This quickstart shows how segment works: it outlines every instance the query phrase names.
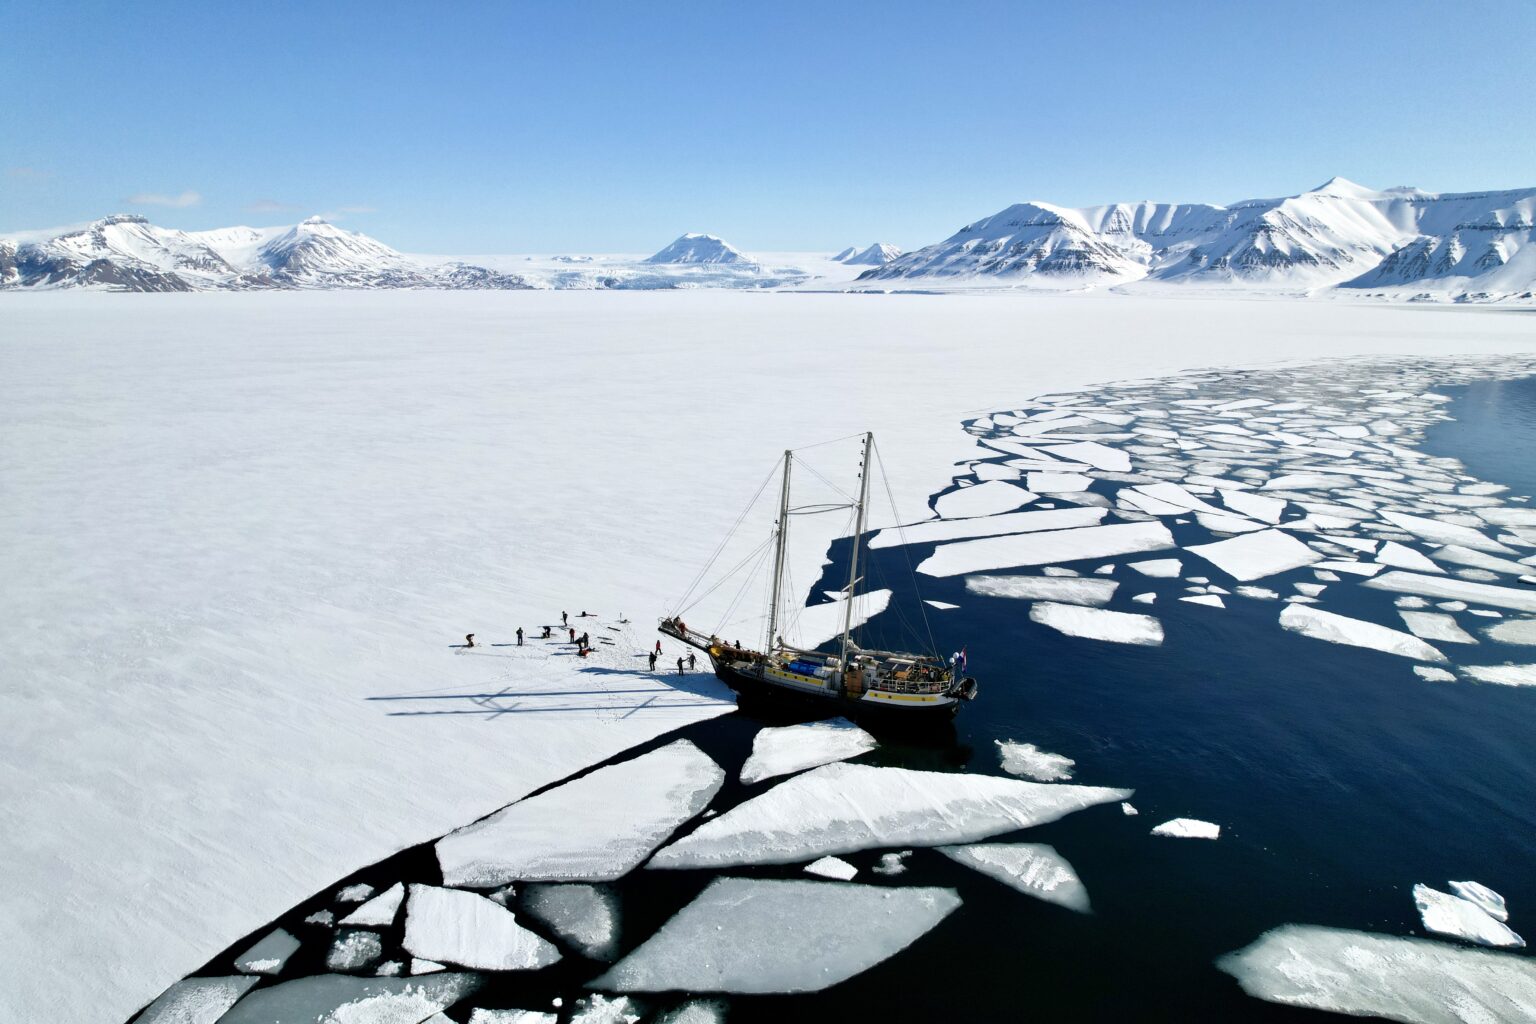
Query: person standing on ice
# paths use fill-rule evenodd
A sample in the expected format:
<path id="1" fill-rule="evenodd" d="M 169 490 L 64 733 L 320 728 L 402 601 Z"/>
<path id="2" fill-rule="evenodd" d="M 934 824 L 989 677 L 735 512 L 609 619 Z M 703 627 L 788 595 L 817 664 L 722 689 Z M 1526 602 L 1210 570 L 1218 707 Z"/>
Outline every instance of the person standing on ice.
<path id="1" fill-rule="evenodd" d="M 568 626 L 568 613 L 562 610 L 562 626 Z"/>
<path id="2" fill-rule="evenodd" d="M 467 648 L 471 648 L 475 647 L 474 640 L 474 634 L 466 634 L 466 642 L 464 646 Z"/>
<path id="3" fill-rule="evenodd" d="M 516 629 L 516 646 L 523 646 L 524 642 L 524 632 L 521 626 Z"/>
<path id="4" fill-rule="evenodd" d="M 660 640 L 658 639 L 655 645 L 655 653 L 659 656 L 662 651 L 662 645 Z"/>
<path id="5" fill-rule="evenodd" d="M 687 659 L 689 671 L 693 671 L 696 667 L 696 654 L 690 652 Z"/>
<path id="6" fill-rule="evenodd" d="M 684 668 L 685 662 L 683 657 L 679 656 L 677 660 L 677 665 L 678 675 L 683 676 L 685 672 Z"/>
<path id="7" fill-rule="evenodd" d="M 653 671 L 654 673 L 658 657 L 657 652 L 653 651 L 648 654 L 649 666 L 649 671 Z"/>
<path id="8" fill-rule="evenodd" d="M 573 627 L 567 627 L 569 635 L 569 642 L 574 643 L 576 642 L 576 636 Z"/>

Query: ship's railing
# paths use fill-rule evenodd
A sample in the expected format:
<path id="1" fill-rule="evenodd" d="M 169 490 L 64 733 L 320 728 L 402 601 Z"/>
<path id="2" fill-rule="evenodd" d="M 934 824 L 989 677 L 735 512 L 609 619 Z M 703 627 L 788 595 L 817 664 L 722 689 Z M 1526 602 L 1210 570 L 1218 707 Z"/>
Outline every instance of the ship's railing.
<path id="1" fill-rule="evenodd" d="M 727 646 L 717 638 L 705 635 L 689 629 L 680 619 L 672 618 L 659 621 L 658 631 L 695 648 L 708 652 L 712 646 L 719 647 Z"/>
<path id="2" fill-rule="evenodd" d="M 950 685 L 950 680 L 946 678 L 937 680 L 907 680 L 897 679 L 891 676 L 880 676 L 870 688 L 886 692 L 912 694 L 941 694 L 946 693 Z"/>

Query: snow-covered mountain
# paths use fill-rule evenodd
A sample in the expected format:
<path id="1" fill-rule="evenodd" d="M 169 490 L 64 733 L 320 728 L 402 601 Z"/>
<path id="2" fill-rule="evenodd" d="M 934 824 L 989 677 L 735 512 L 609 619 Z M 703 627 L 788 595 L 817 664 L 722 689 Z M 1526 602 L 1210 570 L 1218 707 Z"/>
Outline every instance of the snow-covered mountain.
<path id="1" fill-rule="evenodd" d="M 884 266 L 902 255 L 902 251 L 891 243 L 877 242 L 860 251 L 855 247 L 848 247 L 833 257 L 834 261 L 848 265 Z"/>
<path id="2" fill-rule="evenodd" d="M 647 259 L 646 263 L 677 265 L 684 264 L 701 265 L 721 264 L 755 268 L 755 261 L 718 237 L 701 233 L 686 233 Z"/>
<path id="3" fill-rule="evenodd" d="M 0 238 L 0 287 L 48 287 L 99 286 L 132 291 L 181 291 L 272 288 L 387 288 L 516 289 L 532 287 L 523 277 L 459 262 L 423 260 L 406 256 L 373 239 L 314 218 L 290 227 L 262 228 L 235 227 L 193 233 L 159 227 L 136 215 L 114 215 L 81 227 Z"/>
<path id="4" fill-rule="evenodd" d="M 1398 296 L 1482 300 L 1530 296 L 1536 285 L 1536 189 L 1440 195 L 1410 188 L 1373 190 L 1336 177 L 1316 189 L 1291 197 L 1247 201 L 1229 206 L 1139 203 L 1072 209 L 1039 202 L 1018 204 L 967 226 L 948 239 L 913 252 L 859 276 L 865 282 L 912 279 L 1072 288 L 1132 283 L 1254 287 L 1305 292 L 1345 288 Z"/>

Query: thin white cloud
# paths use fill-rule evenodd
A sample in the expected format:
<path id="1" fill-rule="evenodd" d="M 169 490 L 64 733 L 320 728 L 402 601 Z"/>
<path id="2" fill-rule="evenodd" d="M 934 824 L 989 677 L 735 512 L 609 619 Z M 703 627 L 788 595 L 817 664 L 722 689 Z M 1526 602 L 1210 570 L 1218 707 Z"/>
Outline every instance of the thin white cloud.
<path id="1" fill-rule="evenodd" d="M 187 190 L 174 196 L 152 193 L 138 193 L 128 197 L 125 202 L 132 205 L 148 205 L 181 208 L 194 206 L 201 203 L 202 199 L 200 194 L 191 190 Z"/>
<path id="2" fill-rule="evenodd" d="M 263 199 L 251 203 L 246 206 L 246 210 L 250 212 L 263 213 L 290 212 L 299 209 L 297 205 L 270 199 Z"/>

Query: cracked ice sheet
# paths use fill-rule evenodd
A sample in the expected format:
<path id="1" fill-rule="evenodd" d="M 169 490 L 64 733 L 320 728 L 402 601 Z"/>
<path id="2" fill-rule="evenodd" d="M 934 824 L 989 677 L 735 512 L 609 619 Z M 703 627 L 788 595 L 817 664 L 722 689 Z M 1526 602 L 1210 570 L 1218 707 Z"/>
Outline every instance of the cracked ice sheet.
<path id="1" fill-rule="evenodd" d="M 1442 663 L 1448 661 L 1445 655 L 1432 646 L 1415 636 L 1377 624 L 1299 605 L 1293 604 L 1282 611 L 1278 621 L 1284 629 L 1327 642 L 1360 647 L 1424 661 Z"/>
<path id="2" fill-rule="evenodd" d="M 1272 1002 L 1359 1016 L 1374 1016 L 1418 1024 L 1485 1024 L 1529 1020 L 1536 1011 L 1536 961 L 1516 955 L 1460 947 L 1449 943 L 1310 925 L 1288 924 L 1267 932 L 1250 946 L 1220 958 L 1216 966 L 1234 977 L 1249 995 Z"/>
<path id="3" fill-rule="evenodd" d="M 1070 508 L 1007 513 L 968 519 L 932 520 L 900 528 L 881 529 L 869 543 L 869 548 L 880 548 L 1010 534 L 1044 531 L 1090 526 L 1101 521 L 1107 513 L 1103 508 L 1076 507 Z"/>
<path id="4" fill-rule="evenodd" d="M 902 951 L 958 908 L 961 902 L 953 890 L 940 888 L 896 888 L 836 882 L 734 878 L 717 878 L 696 898 L 614 968 L 591 983 L 593 988 L 625 992 L 669 991 L 755 993 L 817 992 L 854 976 Z"/>
<path id="5" fill-rule="evenodd" d="M 135 1019 L 135 1024 L 213 1024 L 243 995 L 260 980 L 252 975 L 208 978 L 188 978 L 173 985 L 150 1005 Z"/>
<path id="6" fill-rule="evenodd" d="M 1098 606 L 1109 602 L 1119 585 L 1116 581 L 1092 578 L 1013 575 L 1015 576 L 967 576 L 965 582 L 968 592 L 996 597 L 1031 600 L 1050 600 L 1068 603 Z"/>
<path id="7" fill-rule="evenodd" d="M 220 1019 L 219 1024 L 415 1024 L 451 1006 L 478 988 L 481 980 L 474 974 L 446 973 L 413 978 L 370 978 L 331 974 L 306 977 L 260 989 L 248 994 Z"/>
<path id="8" fill-rule="evenodd" d="M 528 886 L 524 893 L 522 906 L 526 913 L 589 958 L 601 961 L 611 961 L 617 949 L 619 916 L 617 897 L 609 887 L 567 883 L 563 884 L 536 884 Z"/>
<path id="9" fill-rule="evenodd" d="M 832 601 L 802 608 L 788 616 L 789 622 L 782 627 L 782 635 L 799 647 L 812 649 L 842 633 L 846 614 L 846 600 L 840 596 Z M 858 593 L 854 599 L 852 626 L 856 628 L 875 616 L 885 611 L 889 603 L 892 592 L 886 588 Z"/>
<path id="10" fill-rule="evenodd" d="M 415 957 L 477 969 L 499 971 L 537 969 L 554 963 L 562 958 L 555 946 L 518 923 L 514 913 L 483 896 L 469 892 L 414 883 L 410 886 L 402 947 Z"/>
<path id="11" fill-rule="evenodd" d="M 1478 642 L 1475 637 L 1463 630 L 1452 615 L 1446 613 L 1404 610 L 1399 610 L 1399 615 L 1414 635 L 1426 640 L 1466 644 L 1474 644 Z"/>
<path id="12" fill-rule="evenodd" d="M 1163 641 L 1164 635 L 1160 622 L 1152 616 L 1050 602 L 1037 602 L 1031 606 L 1029 616 L 1032 621 L 1059 631 L 1069 636 L 1145 646 L 1159 646 Z"/>
<path id="13" fill-rule="evenodd" d="M 1016 844 L 983 844 L 938 847 L 939 852 L 1022 893 L 1084 913 L 1091 912 L 1088 892 L 1070 863 L 1049 845 L 1020 843 Z"/>
<path id="14" fill-rule="evenodd" d="M 1239 581 L 1252 581 L 1322 561 L 1325 557 L 1287 533 L 1272 529 L 1243 535 L 1212 543 L 1185 547 L 1185 551 L 1207 560 Z"/>
<path id="15" fill-rule="evenodd" d="M 941 495 L 935 503 L 937 514 L 944 519 L 991 516 L 1012 511 L 1034 500 L 1038 496 L 1014 484 L 1003 481 L 988 481 Z"/>
<path id="16" fill-rule="evenodd" d="M 490 888 L 516 881 L 572 880 L 607 881 L 626 875 L 681 824 L 701 812 L 723 783 L 725 775 L 717 765 L 689 741 L 680 740 L 639 757 L 609 766 L 507 807 L 438 841 L 435 849 L 446 885 Z"/>
<path id="17" fill-rule="evenodd" d="M 933 576 L 950 576 L 994 569 L 1055 563 L 1169 549 L 1175 546 L 1171 533 L 1159 521 L 1090 527 L 963 541 L 942 545 L 917 567 L 917 571 Z"/>
<path id="18" fill-rule="evenodd" d="M 927 846 L 969 842 L 1058 819 L 1085 807 L 1128 799 L 1131 791 L 1064 784 L 1046 784 L 991 777 L 834 763 L 797 776 L 703 824 L 653 857 L 648 868 L 722 867 L 731 865 L 788 863 L 882 847 Z"/>
<path id="19" fill-rule="evenodd" d="M 1490 914 L 1476 902 L 1432 888 L 1421 883 L 1413 886 L 1412 895 L 1423 925 L 1427 931 L 1456 937 L 1485 946 L 1516 948 L 1525 946 L 1523 938 Z"/>
<path id="20" fill-rule="evenodd" d="M 999 751 L 1000 763 L 1003 770 L 1013 775 L 1023 775 L 1040 782 L 1066 781 L 1071 779 L 1075 761 L 1065 756 L 1041 750 L 1033 744 L 999 740 L 994 741 Z"/>
<path id="21" fill-rule="evenodd" d="M 1481 682 L 1512 686 L 1536 686 L 1536 664 L 1516 665 L 1464 666 L 1462 670 L 1471 678 Z"/>
<path id="22" fill-rule="evenodd" d="M 1536 590 L 1524 590 L 1508 587 L 1463 581 L 1444 577 L 1437 577 L 1402 571 L 1394 571 L 1382 574 L 1361 584 L 1368 588 L 1454 600 L 1514 610 L 1536 612 Z"/>
<path id="23" fill-rule="evenodd" d="M 744 784 L 751 784 L 765 779 L 856 757 L 875 748 L 878 744 L 873 736 L 844 718 L 806 724 L 763 728 L 754 737 L 751 754 L 741 770 L 740 781 Z"/>

